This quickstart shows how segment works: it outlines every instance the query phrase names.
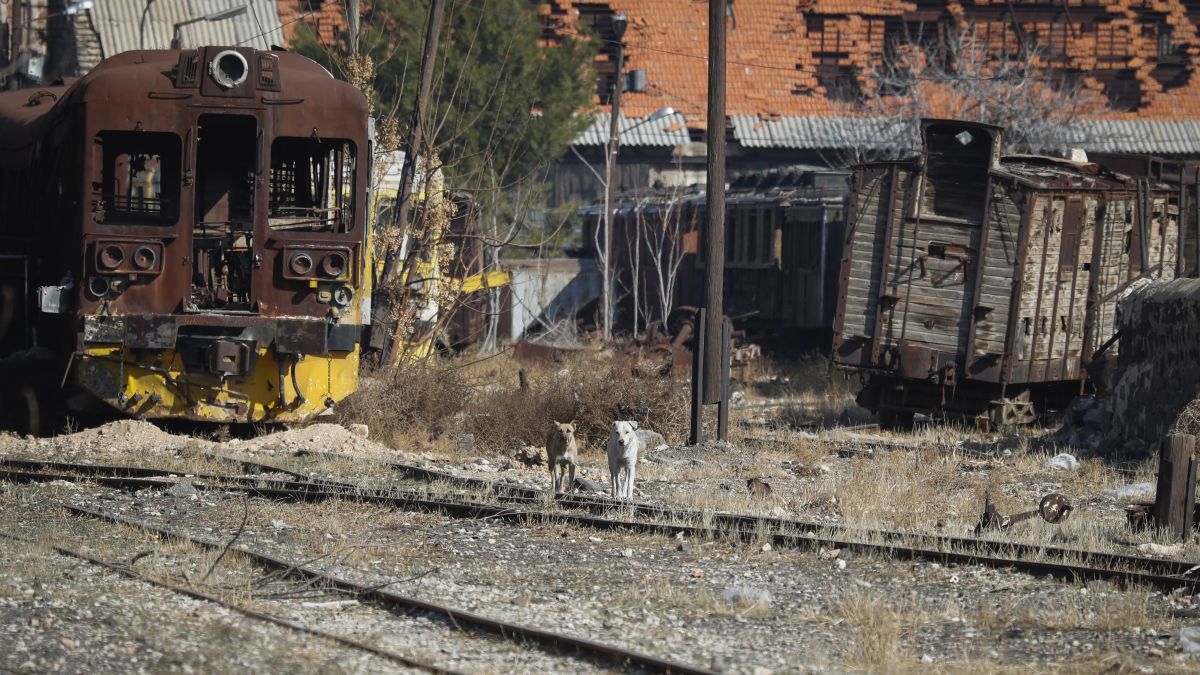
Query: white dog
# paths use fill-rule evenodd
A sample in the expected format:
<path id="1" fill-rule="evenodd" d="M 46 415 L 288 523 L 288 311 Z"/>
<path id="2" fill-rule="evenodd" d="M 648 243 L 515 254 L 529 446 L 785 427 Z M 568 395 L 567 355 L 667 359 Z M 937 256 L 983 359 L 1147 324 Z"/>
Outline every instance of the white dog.
<path id="1" fill-rule="evenodd" d="M 613 498 L 632 499 L 636 476 L 636 467 L 641 441 L 637 433 L 637 421 L 614 421 L 610 427 L 610 435 L 607 442 L 607 453 L 612 487 L 611 494 Z M 624 470 L 624 477 L 620 474 Z"/>

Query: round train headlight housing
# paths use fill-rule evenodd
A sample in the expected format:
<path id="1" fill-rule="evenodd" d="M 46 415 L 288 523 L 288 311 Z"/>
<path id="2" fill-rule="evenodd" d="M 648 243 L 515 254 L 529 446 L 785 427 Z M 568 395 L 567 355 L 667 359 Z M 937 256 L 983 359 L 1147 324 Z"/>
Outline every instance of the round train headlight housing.
<path id="1" fill-rule="evenodd" d="M 303 276 L 307 275 L 313 270 L 314 262 L 312 258 L 309 254 L 302 252 L 296 252 L 290 258 L 288 264 L 290 271 L 297 276 Z"/>
<path id="2" fill-rule="evenodd" d="M 87 283 L 87 289 L 89 294 L 94 298 L 98 299 L 106 297 L 109 293 L 111 289 L 111 284 L 107 278 L 99 276 L 93 276 L 88 278 Z"/>
<path id="3" fill-rule="evenodd" d="M 139 246 L 134 251 L 131 257 L 132 264 L 139 270 L 146 271 L 153 269 L 157 263 L 157 253 L 153 247 L 149 246 Z"/>
<path id="4" fill-rule="evenodd" d="M 98 262 L 103 269 L 110 270 L 116 269 L 124 262 L 125 254 L 123 248 L 116 244 L 107 244 L 101 247 L 98 256 Z"/>
<path id="5" fill-rule="evenodd" d="M 240 85 L 247 79 L 250 69 L 245 57 L 233 50 L 224 50 L 216 55 L 209 64 L 209 72 L 214 81 L 223 88 L 231 89 Z"/>
<path id="6" fill-rule="evenodd" d="M 323 257 L 321 264 L 321 271 L 323 275 L 332 278 L 337 278 L 342 276 L 345 272 L 347 268 L 347 261 L 346 256 L 342 253 L 336 252 L 332 252 Z"/>
<path id="7" fill-rule="evenodd" d="M 353 291 L 349 288 L 344 286 L 340 286 L 333 290 L 332 297 L 332 301 L 339 307 L 344 309 L 349 307 L 353 299 Z"/>

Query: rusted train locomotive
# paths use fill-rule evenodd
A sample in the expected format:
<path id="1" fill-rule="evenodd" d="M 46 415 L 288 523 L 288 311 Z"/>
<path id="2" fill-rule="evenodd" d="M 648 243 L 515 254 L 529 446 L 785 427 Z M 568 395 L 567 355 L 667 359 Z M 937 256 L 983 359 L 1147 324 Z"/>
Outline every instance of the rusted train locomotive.
<path id="1" fill-rule="evenodd" d="M 877 412 L 885 424 L 905 426 L 917 412 L 972 419 L 995 425 L 1030 421 L 1043 410 L 1056 408 L 1096 383 L 1118 349 L 1115 322 L 1116 303 L 1137 279 L 1195 275 L 1197 263 L 1182 252 L 1194 251 L 1195 219 L 1180 218 L 1181 211 L 1194 208 L 1195 175 L 1124 175 L 1098 164 L 1029 156 L 1001 156 L 1002 129 L 993 126 L 929 119 L 922 124 L 924 152 L 910 160 L 867 164 L 856 171 L 848 216 L 833 348 L 835 363 L 861 373 L 865 380 L 859 403 Z"/>
<path id="2" fill-rule="evenodd" d="M 336 80 L 318 64 L 293 53 L 231 47 L 126 52 L 108 59 L 71 85 L 1 94 L 0 109 L 0 335 L 10 382 L 4 403 L 12 427 L 46 425 L 61 403 L 74 410 L 106 408 L 130 416 L 226 422 L 295 421 L 324 410 L 356 389 L 362 328 L 369 320 L 369 244 L 366 219 L 371 143 L 367 101 L 354 87 Z"/>

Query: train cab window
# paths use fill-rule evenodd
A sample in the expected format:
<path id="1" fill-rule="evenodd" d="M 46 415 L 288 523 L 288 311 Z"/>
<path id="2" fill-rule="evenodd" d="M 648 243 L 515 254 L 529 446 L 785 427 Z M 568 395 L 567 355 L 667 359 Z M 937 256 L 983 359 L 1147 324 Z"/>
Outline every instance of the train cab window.
<path id="1" fill-rule="evenodd" d="M 173 225 L 178 219 L 179 207 L 181 156 L 181 140 L 174 133 L 105 131 L 98 134 L 96 142 L 99 147 L 95 155 L 100 164 L 93 173 L 99 180 L 93 182 L 94 197 L 99 204 L 97 210 L 100 222 L 108 224 L 149 225 Z"/>
<path id="2" fill-rule="evenodd" d="M 271 156 L 270 197 L 268 211 L 269 224 L 274 229 L 291 231 L 344 233 L 354 229 L 356 164 L 355 147 L 351 141 L 300 137 L 279 137 L 272 142 Z"/>

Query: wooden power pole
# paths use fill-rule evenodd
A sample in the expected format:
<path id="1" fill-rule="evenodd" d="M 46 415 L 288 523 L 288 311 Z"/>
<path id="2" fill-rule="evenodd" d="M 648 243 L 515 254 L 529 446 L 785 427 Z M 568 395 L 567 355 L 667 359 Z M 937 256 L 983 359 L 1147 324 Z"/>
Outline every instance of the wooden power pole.
<path id="1" fill-rule="evenodd" d="M 707 140 L 706 219 L 704 229 L 704 274 L 702 310 L 698 317 L 700 334 L 695 344 L 700 352 L 694 360 L 692 415 L 692 443 L 699 443 L 701 439 L 703 404 L 722 404 L 721 414 L 728 414 L 724 409 L 727 392 L 724 382 L 728 375 L 727 361 L 722 364 L 722 353 L 725 349 L 723 335 L 724 312 L 723 307 L 723 284 L 725 253 L 725 188 L 726 44 L 727 0 L 709 0 L 709 14 Z M 722 424 L 717 433 L 722 441 L 725 429 Z"/>
<path id="2" fill-rule="evenodd" d="M 424 143 L 424 123 L 432 81 L 444 9 L 444 0 L 432 0 L 428 18 L 427 29 L 421 63 L 419 86 L 411 120 L 409 137 L 406 145 L 397 200 L 395 225 L 402 238 L 408 226 L 414 175 L 420 149 Z M 388 250 L 380 284 L 381 288 L 388 288 L 396 275 L 398 250 Z M 394 338 L 389 332 L 384 341 L 380 365 L 390 364 L 389 356 Z M 385 315 L 384 327 L 390 327 Z"/>

